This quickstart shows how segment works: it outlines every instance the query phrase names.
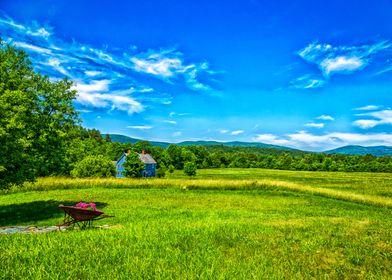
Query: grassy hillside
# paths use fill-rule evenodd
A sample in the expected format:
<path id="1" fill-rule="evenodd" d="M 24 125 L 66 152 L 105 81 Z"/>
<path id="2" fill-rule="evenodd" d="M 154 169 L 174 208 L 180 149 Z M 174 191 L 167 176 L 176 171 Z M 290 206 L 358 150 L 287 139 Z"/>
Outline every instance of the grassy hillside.
<path id="1" fill-rule="evenodd" d="M 62 279 L 66 278 L 181 279 L 252 279 L 273 278 L 388 279 L 392 273 L 392 222 L 390 218 L 392 211 L 392 178 L 389 174 L 302 172 L 251 169 L 221 169 L 217 170 L 199 170 L 197 177 L 190 180 L 177 171 L 168 179 L 136 180 L 96 179 L 84 180 L 53 178 L 40 179 L 35 185 L 27 184 L 23 191 L 15 189 L 0 195 L 0 225 L 52 225 L 61 222 L 62 212 L 55 207 L 60 203 L 70 204 L 82 201 L 95 201 L 100 209 L 116 217 L 96 222 L 96 224 L 110 224 L 110 229 L 73 230 L 43 234 L 17 234 L 0 236 L 0 269 L 4 278 L 18 279 L 47 278 Z"/>

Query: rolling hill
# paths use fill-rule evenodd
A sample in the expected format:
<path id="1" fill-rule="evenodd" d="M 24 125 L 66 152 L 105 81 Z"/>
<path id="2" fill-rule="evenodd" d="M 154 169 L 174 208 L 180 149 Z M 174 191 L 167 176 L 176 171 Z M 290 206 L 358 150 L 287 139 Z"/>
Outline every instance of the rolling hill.
<path id="1" fill-rule="evenodd" d="M 186 141 L 178 143 L 174 143 L 180 146 L 200 145 L 203 146 L 215 146 L 220 145 L 228 147 L 251 147 L 271 149 L 276 149 L 286 151 L 300 152 L 304 152 L 304 151 L 282 146 L 268 144 L 256 142 L 245 142 L 235 141 L 229 142 L 207 141 Z M 364 155 L 369 154 L 376 156 L 383 156 L 385 155 L 392 156 L 392 147 L 388 146 L 371 146 L 367 147 L 363 146 L 350 145 L 341 147 L 331 150 L 324 151 L 323 153 L 330 154 L 360 155 Z M 117 134 L 109 134 L 113 142 L 128 143 L 134 144 L 144 140 Z M 167 148 L 171 143 L 154 141 L 148 141 L 154 146 L 158 146 L 163 148 Z M 105 133 L 101 135 L 105 138 Z"/>
<path id="2" fill-rule="evenodd" d="M 290 148 L 282 146 L 273 145 L 255 142 L 243 142 L 235 141 L 229 142 L 207 141 L 183 141 L 185 142 L 175 143 L 176 145 L 182 146 L 199 145 L 204 146 L 221 145 L 231 147 L 251 147 L 266 148 L 270 148 L 291 151 L 295 151 L 295 149 Z M 128 143 L 134 144 L 138 142 L 144 140 L 117 134 L 109 134 L 113 142 Z M 165 148 L 169 146 L 172 143 L 165 142 L 149 141 L 153 146 L 157 146 Z M 103 138 L 107 134 L 102 134 Z"/>
<path id="3" fill-rule="evenodd" d="M 388 146 L 372 146 L 366 147 L 362 146 L 350 145 L 331 150 L 326 151 L 323 153 L 332 154 L 336 154 L 357 155 L 363 155 L 370 154 L 376 156 L 383 156 L 385 155 L 392 156 L 392 147 Z"/>

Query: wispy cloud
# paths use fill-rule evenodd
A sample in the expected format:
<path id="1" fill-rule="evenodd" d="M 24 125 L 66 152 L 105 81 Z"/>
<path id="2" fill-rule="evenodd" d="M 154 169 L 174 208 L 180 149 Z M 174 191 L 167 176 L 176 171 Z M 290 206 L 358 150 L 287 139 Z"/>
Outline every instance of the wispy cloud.
<path id="1" fill-rule="evenodd" d="M 355 133 L 346 133 L 336 132 L 320 135 L 312 134 L 305 131 L 300 131 L 295 133 L 282 136 L 279 136 L 271 134 L 261 134 L 254 137 L 254 141 L 258 141 L 269 144 L 284 145 L 300 149 L 321 151 L 324 150 L 331 149 L 346 145 L 361 145 L 365 146 L 372 145 L 392 145 L 392 134 L 384 133 L 365 134 Z"/>
<path id="2" fill-rule="evenodd" d="M 175 125 L 178 123 L 176 121 L 172 120 L 164 120 L 161 122 Z"/>
<path id="3" fill-rule="evenodd" d="M 328 121 L 332 121 L 336 120 L 331 116 L 327 115 L 321 115 L 316 118 L 318 119 Z"/>
<path id="4" fill-rule="evenodd" d="M 170 112 L 169 115 L 170 117 L 179 116 L 183 116 L 190 115 L 190 113 L 182 113 L 174 112 Z"/>
<path id="5" fill-rule="evenodd" d="M 306 123 L 305 126 L 315 128 L 322 128 L 324 127 L 324 123 L 319 123 L 309 122 L 311 123 Z"/>
<path id="6" fill-rule="evenodd" d="M 319 77 L 313 75 L 307 74 L 297 78 L 290 82 L 292 88 L 301 89 L 310 89 L 323 87 L 326 83 L 326 81 Z"/>
<path id="7" fill-rule="evenodd" d="M 132 98 L 128 96 L 118 95 L 106 93 L 109 89 L 110 80 L 99 80 L 97 81 L 93 81 L 89 84 L 83 84 L 82 82 L 78 82 L 74 87 L 77 92 L 76 101 L 80 104 L 86 107 L 101 108 L 109 108 L 112 110 L 116 110 L 125 111 L 129 114 L 138 113 L 142 112 L 144 110 L 144 106 L 139 102 Z"/>
<path id="8" fill-rule="evenodd" d="M 362 69 L 370 63 L 371 57 L 377 53 L 387 49 L 391 49 L 392 45 L 387 41 L 382 41 L 372 45 L 350 46 L 339 46 L 335 47 L 329 44 L 312 43 L 298 52 L 298 55 L 306 61 L 317 65 L 325 77 L 328 77 L 334 74 L 348 74 Z"/>
<path id="9" fill-rule="evenodd" d="M 148 130 L 154 127 L 151 126 L 143 125 L 142 125 L 138 126 L 127 126 L 127 128 L 139 130 Z"/>
<path id="10" fill-rule="evenodd" d="M 372 112 L 367 113 L 357 114 L 357 116 L 366 117 L 371 117 L 372 119 L 366 118 L 368 119 L 363 119 L 357 120 L 353 122 L 353 125 L 357 126 L 363 129 L 368 129 L 381 125 L 392 125 L 392 110 L 388 109 L 387 110 L 383 110 Z"/>
<path id="11" fill-rule="evenodd" d="M 232 135 L 239 135 L 244 133 L 246 131 L 242 130 L 234 130 L 236 131 L 232 131 L 231 134 Z"/>
<path id="12" fill-rule="evenodd" d="M 362 111 L 368 111 L 375 110 L 379 109 L 379 106 L 373 105 L 366 105 L 368 106 L 358 107 L 360 108 L 356 108 L 353 110 Z"/>
<path id="13" fill-rule="evenodd" d="M 211 89 L 209 85 L 201 82 L 199 78 L 200 73 L 206 73 L 210 75 L 215 73 L 209 69 L 209 66 L 207 62 L 186 64 L 182 53 L 175 49 L 163 49 L 158 51 L 154 50 L 147 51 L 149 52 L 137 54 L 129 59 L 134 63 L 133 67 L 136 71 L 153 75 L 166 81 L 172 83 L 175 78 L 182 77 L 185 81 L 186 85 L 193 90 L 207 90 Z"/>
<path id="14" fill-rule="evenodd" d="M 253 138 L 254 141 L 262 142 L 267 144 L 282 145 L 286 145 L 290 144 L 290 141 L 286 139 L 282 139 L 275 135 L 271 134 L 260 134 Z"/>

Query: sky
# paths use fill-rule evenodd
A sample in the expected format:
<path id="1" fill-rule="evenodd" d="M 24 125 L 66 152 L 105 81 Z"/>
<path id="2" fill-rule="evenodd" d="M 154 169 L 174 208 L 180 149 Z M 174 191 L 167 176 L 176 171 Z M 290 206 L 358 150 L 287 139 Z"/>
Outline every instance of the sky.
<path id="1" fill-rule="evenodd" d="M 244 141 L 272 144 L 312 151 L 322 151 L 346 145 L 392 145 L 392 0 L 302 1 L 265 0 L 207 1 L 152 0 L 138 1 L 100 1 L 80 0 L 60 1 L 38 0 L 34 1 L 0 0 L 0 38 L 28 53 L 35 69 L 53 80 L 67 77 L 73 81 L 77 96 L 74 102 L 84 127 L 98 129 L 103 133 L 120 134 L 142 139 L 175 143 L 187 140 Z"/>

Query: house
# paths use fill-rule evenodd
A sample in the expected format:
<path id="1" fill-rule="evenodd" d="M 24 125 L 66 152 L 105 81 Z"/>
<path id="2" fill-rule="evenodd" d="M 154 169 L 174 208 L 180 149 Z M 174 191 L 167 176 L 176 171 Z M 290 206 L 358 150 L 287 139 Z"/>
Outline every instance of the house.
<path id="1" fill-rule="evenodd" d="M 139 159 L 144 163 L 145 167 L 145 169 L 141 171 L 142 178 L 143 177 L 155 177 L 156 175 L 156 162 L 152 157 L 151 155 L 144 152 L 144 149 L 140 155 L 139 153 Z M 124 153 L 116 163 L 116 178 L 123 178 L 125 177 L 123 173 L 125 171 L 124 166 L 125 161 L 126 157 L 129 152 L 128 150 L 128 153 Z"/>

